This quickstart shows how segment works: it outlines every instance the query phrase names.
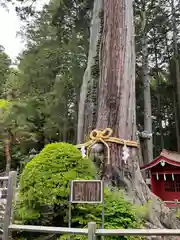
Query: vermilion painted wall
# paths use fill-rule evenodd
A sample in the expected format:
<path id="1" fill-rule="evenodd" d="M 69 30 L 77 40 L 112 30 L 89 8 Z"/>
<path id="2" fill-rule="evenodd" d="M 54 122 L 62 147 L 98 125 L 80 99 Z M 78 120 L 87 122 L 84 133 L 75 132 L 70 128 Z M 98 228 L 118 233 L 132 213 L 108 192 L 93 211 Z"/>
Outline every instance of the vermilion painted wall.
<path id="1" fill-rule="evenodd" d="M 151 188 L 153 193 L 159 197 L 164 201 L 165 201 L 164 197 L 165 198 L 164 194 L 165 196 L 164 191 L 164 180 L 163 175 L 159 175 L 159 180 L 156 179 L 156 175 L 151 175 L 151 184 L 152 188 Z"/>
<path id="2" fill-rule="evenodd" d="M 180 200 L 180 192 L 165 192 L 164 190 L 163 197 L 164 199 L 161 200 L 166 201 L 174 201 L 176 199 Z"/>

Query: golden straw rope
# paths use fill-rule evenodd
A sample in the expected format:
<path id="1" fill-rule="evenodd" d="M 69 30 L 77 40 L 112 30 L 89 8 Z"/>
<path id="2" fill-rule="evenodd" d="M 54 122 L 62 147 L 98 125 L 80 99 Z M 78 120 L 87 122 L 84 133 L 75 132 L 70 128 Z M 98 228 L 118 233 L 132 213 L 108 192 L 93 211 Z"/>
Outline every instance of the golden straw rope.
<path id="1" fill-rule="evenodd" d="M 106 146 L 107 150 L 108 165 L 110 162 L 110 149 L 108 143 L 108 142 L 115 143 L 128 146 L 131 147 L 138 147 L 138 143 L 136 141 L 124 140 L 119 138 L 113 137 L 112 138 L 113 131 L 111 128 L 107 128 L 102 131 L 95 129 L 90 133 L 90 140 L 83 144 L 79 144 L 75 146 L 78 148 L 85 147 L 87 147 L 87 156 L 89 152 L 89 151 L 93 145 L 100 142 L 104 144 Z"/>

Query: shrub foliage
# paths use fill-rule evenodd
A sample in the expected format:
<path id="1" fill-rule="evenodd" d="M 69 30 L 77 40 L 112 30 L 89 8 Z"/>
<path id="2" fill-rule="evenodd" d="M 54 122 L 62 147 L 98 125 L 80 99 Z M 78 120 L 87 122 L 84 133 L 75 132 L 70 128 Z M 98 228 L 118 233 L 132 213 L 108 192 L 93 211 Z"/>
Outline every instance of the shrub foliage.
<path id="1" fill-rule="evenodd" d="M 62 226 L 68 226 L 68 204 L 70 189 L 70 180 L 81 179 L 94 179 L 97 177 L 96 173 L 96 169 L 93 163 L 89 159 L 81 157 L 81 152 L 72 145 L 67 143 L 54 143 L 48 145 L 26 165 L 20 180 L 20 192 L 19 201 L 16 207 L 16 221 L 21 221 L 21 223 L 30 224 Z M 105 202 L 104 206 L 105 220 L 105 228 L 136 228 L 140 226 L 140 223 L 131 204 L 126 201 L 118 190 L 111 191 L 105 188 Z M 72 204 L 72 227 L 86 227 L 89 221 L 95 221 L 99 227 L 101 226 L 102 210 L 102 205 L 82 204 Z M 59 238 L 64 239 L 68 237 L 64 235 Z M 124 237 L 119 237 L 119 239 L 124 239 Z M 79 239 L 77 235 L 76 239 Z"/>

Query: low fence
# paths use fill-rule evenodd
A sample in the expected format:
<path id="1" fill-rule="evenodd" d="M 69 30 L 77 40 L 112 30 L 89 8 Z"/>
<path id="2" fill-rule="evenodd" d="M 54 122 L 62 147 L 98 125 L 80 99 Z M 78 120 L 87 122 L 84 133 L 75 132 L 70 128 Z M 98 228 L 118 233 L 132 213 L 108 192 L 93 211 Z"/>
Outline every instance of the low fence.
<path id="1" fill-rule="evenodd" d="M 136 236 L 153 237 L 162 236 L 164 240 L 166 237 L 173 236 L 178 236 L 178 239 L 180 239 L 180 229 L 96 229 L 96 223 L 92 222 L 88 223 L 88 228 L 71 228 L 42 226 L 24 225 L 20 225 L 12 224 L 13 220 L 13 199 L 15 199 L 16 186 L 17 172 L 10 172 L 9 176 L 5 177 L 0 177 L 0 181 L 8 180 L 7 195 L 6 200 L 6 204 L 4 220 L 3 233 L 3 240 L 9 240 L 13 231 L 22 232 L 31 232 L 51 234 L 60 234 L 79 235 L 83 235 L 88 236 L 88 240 L 95 240 L 99 237 L 112 236 Z"/>
<path id="2" fill-rule="evenodd" d="M 96 229 L 96 223 L 94 222 L 89 222 L 88 224 L 88 228 L 83 229 L 79 228 L 74 228 L 54 227 L 42 226 L 22 225 L 13 225 L 15 224 L 10 225 L 8 229 L 9 231 L 9 235 L 10 235 L 12 231 L 16 231 L 35 232 L 53 234 L 60 234 L 79 235 L 83 235 L 88 236 L 88 240 L 96 240 L 97 237 L 114 236 L 142 236 L 146 237 L 161 236 L 165 237 L 166 236 L 180 236 L 180 229 Z M 7 240 L 9 239 L 4 239 Z"/>
<path id="3" fill-rule="evenodd" d="M 179 202 L 176 198 L 174 201 L 164 201 L 164 202 L 169 208 L 174 209 L 177 214 L 179 208 L 180 202 L 180 200 Z"/>
<path id="4" fill-rule="evenodd" d="M 16 183 L 17 176 L 17 172 L 15 171 L 13 171 L 9 173 L 9 176 L 0 176 L 0 181 L 4 182 L 3 183 L 3 186 L 7 186 L 7 188 L 6 189 L 2 188 L 0 190 L 0 200 L 4 200 L 6 201 L 4 214 L 3 225 L 3 229 L 1 229 L 1 231 L 3 234 L 3 240 L 7 240 L 9 237 L 9 225 L 12 223 L 13 219 L 13 199 L 15 199 Z M 4 191 L 5 189 L 5 193 Z"/>

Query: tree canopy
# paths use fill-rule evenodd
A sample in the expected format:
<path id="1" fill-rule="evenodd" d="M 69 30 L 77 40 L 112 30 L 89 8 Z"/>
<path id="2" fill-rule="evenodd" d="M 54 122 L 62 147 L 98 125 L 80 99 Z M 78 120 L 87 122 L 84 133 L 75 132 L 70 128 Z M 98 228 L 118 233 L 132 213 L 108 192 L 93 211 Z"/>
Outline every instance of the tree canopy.
<path id="1" fill-rule="evenodd" d="M 0 74 L 1 82 L 0 89 L 1 99 L 5 99 L 16 102 L 10 117 L 11 118 L 19 117 L 16 125 L 18 129 L 23 125 L 33 138 L 28 138 L 28 142 L 21 147 L 21 154 L 28 154 L 31 149 L 38 151 L 42 149 L 46 143 L 58 141 L 76 142 L 76 133 L 78 113 L 78 104 L 80 96 L 80 89 L 87 61 L 89 41 L 90 25 L 92 14 L 92 8 L 93 2 L 88 0 L 68 1 L 57 1 L 53 0 L 43 7 L 42 11 L 36 12 L 26 26 L 22 31 L 22 36 L 26 42 L 26 48 L 18 57 L 19 62 L 17 70 L 10 67 L 11 61 L 1 46 L 0 53 Z M 174 59 L 176 59 L 173 48 L 174 42 L 172 35 L 174 29 L 171 21 L 173 16 L 168 3 L 161 0 L 155 2 L 146 1 L 144 6 L 142 2 L 134 1 L 136 36 L 136 96 L 137 124 L 139 132 L 144 129 L 144 113 L 143 94 L 144 88 L 141 57 L 142 57 L 142 42 L 143 32 L 142 19 L 144 12 L 147 19 L 145 29 L 147 36 L 147 40 L 149 71 L 151 93 L 152 121 L 153 147 L 153 156 L 156 157 L 162 148 L 173 150 L 177 150 L 178 134 L 177 128 L 178 124 L 178 119 L 176 116 L 176 109 L 175 78 L 176 80 Z M 179 23 L 178 18 L 179 10 L 178 5 L 175 8 L 175 17 L 177 28 Z"/>

